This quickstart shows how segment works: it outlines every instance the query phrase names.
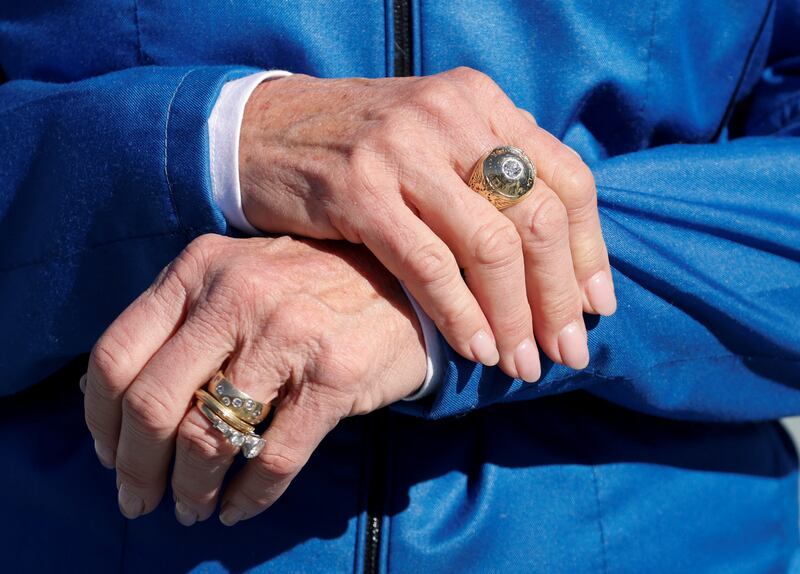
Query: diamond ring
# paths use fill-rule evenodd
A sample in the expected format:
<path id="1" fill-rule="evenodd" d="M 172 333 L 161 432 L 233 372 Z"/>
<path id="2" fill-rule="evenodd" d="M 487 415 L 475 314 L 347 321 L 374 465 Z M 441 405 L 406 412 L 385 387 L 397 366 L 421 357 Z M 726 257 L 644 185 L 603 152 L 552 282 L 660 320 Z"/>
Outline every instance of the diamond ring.
<path id="1" fill-rule="evenodd" d="M 244 456 L 249 459 L 253 458 L 259 454 L 265 445 L 265 440 L 253 432 L 247 433 L 243 433 L 237 430 L 228 424 L 201 400 L 198 398 L 197 405 L 201 412 L 212 424 L 228 441 L 232 445 L 236 448 L 241 448 Z"/>
<path id="2" fill-rule="evenodd" d="M 242 391 L 236 388 L 223 372 L 219 371 L 211 380 L 207 385 L 208 392 L 212 395 L 220 402 L 234 413 L 236 417 L 252 425 L 257 425 L 265 419 L 269 412 L 269 406 L 257 401 Z"/>

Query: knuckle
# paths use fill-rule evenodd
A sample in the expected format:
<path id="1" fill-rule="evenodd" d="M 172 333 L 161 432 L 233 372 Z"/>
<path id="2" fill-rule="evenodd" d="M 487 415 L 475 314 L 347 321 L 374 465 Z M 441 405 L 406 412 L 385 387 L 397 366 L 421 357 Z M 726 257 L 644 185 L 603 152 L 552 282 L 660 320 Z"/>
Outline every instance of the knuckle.
<path id="1" fill-rule="evenodd" d="M 458 333 L 463 330 L 464 326 L 474 323 L 474 314 L 476 310 L 473 304 L 466 297 L 462 297 L 460 301 L 453 302 L 453 307 L 441 317 L 437 317 L 435 322 L 440 331 L 444 333 Z"/>
<path id="2" fill-rule="evenodd" d="M 476 261 L 481 265 L 490 267 L 495 266 L 505 266 L 521 257 L 521 239 L 516 229 L 511 221 L 501 216 L 493 221 L 481 225 L 473 235 L 473 247 L 472 252 Z"/>
<path id="3" fill-rule="evenodd" d="M 437 116 L 446 116 L 455 112 L 461 107 L 461 94 L 453 83 L 440 76 L 430 76 L 422 81 L 413 98 L 415 104 L 430 113 Z"/>
<path id="4" fill-rule="evenodd" d="M 543 297 L 542 306 L 542 311 L 546 321 L 557 329 L 565 325 L 575 319 L 581 317 L 581 303 L 577 293 L 569 292 L 554 293 L 547 297 Z"/>
<path id="5" fill-rule="evenodd" d="M 89 371 L 94 374 L 92 388 L 102 399 L 113 400 L 124 389 L 130 377 L 130 356 L 126 346 L 120 341 L 116 332 L 112 329 L 106 332 L 98 341 L 92 350 L 89 361 Z"/>
<path id="6" fill-rule="evenodd" d="M 294 456 L 288 453 L 270 452 L 262 452 L 256 460 L 257 469 L 266 482 L 272 483 L 277 482 L 283 482 L 292 478 L 299 472 L 302 467 L 302 463 Z"/>
<path id="7" fill-rule="evenodd" d="M 176 438 L 176 450 L 190 468 L 208 472 L 226 464 L 230 458 L 224 443 L 220 440 L 221 436 L 215 435 L 188 418 L 179 428 Z"/>
<path id="8" fill-rule="evenodd" d="M 124 458 L 118 458 L 116 462 L 116 470 L 119 482 L 123 482 L 130 487 L 137 491 L 145 491 L 152 487 L 152 480 L 144 471 L 143 466 L 135 463 L 135 461 Z"/>
<path id="9" fill-rule="evenodd" d="M 368 376 L 370 369 L 368 362 L 352 360 L 355 352 L 346 348 L 339 337 L 322 336 L 318 342 L 318 347 L 311 374 L 316 381 L 330 384 L 326 386 L 330 392 L 338 388 L 357 388 L 355 385 L 364 381 Z M 325 406 L 329 409 L 335 405 L 327 404 Z"/>
<path id="10" fill-rule="evenodd" d="M 579 280 L 589 279 L 597 272 L 603 270 L 607 264 L 608 260 L 607 251 L 604 244 L 601 239 L 596 241 L 592 240 L 582 241 L 578 243 L 573 251 L 573 256 L 576 274 Z"/>
<path id="11" fill-rule="evenodd" d="M 366 193 L 370 195 L 380 194 L 384 187 L 381 183 L 383 174 L 390 172 L 390 164 L 385 153 L 380 150 L 385 148 L 387 144 L 379 139 L 383 136 L 373 136 L 372 141 L 361 145 L 352 151 L 348 159 L 349 179 L 353 187 L 358 192 L 351 195 L 350 199 L 358 203 L 360 195 Z"/>
<path id="12" fill-rule="evenodd" d="M 404 265 L 421 285 L 428 286 L 439 284 L 448 281 L 455 271 L 456 267 L 453 255 L 445 246 L 431 243 L 413 250 L 406 255 Z"/>
<path id="13" fill-rule="evenodd" d="M 116 435 L 109 429 L 107 420 L 101 416 L 96 409 L 87 406 L 84 410 L 84 417 L 87 427 L 95 440 L 107 445 L 116 444 Z"/>
<path id="14" fill-rule="evenodd" d="M 473 85 L 478 86 L 494 85 L 494 81 L 487 74 L 469 66 L 460 66 L 452 70 L 452 74 Z"/>
<path id="15" fill-rule="evenodd" d="M 167 396 L 166 389 L 161 389 L 161 393 L 154 392 L 148 385 L 139 385 L 130 389 L 124 396 L 122 400 L 122 410 L 124 417 L 132 423 L 135 431 L 143 431 L 154 434 L 169 430 L 169 422 L 172 416 L 171 404 L 179 404 Z"/>
<path id="16" fill-rule="evenodd" d="M 183 253 L 193 255 L 205 255 L 215 251 L 227 242 L 227 238 L 221 235 L 212 233 L 207 233 L 197 237 L 188 244 Z"/>
<path id="17" fill-rule="evenodd" d="M 553 194 L 549 194 L 542 199 L 531 214 L 529 228 L 532 240 L 538 244 L 546 246 L 557 243 L 559 239 L 567 233 L 568 227 L 568 217 L 566 209 L 562 202 Z"/>
<path id="18" fill-rule="evenodd" d="M 563 189 L 570 200 L 569 203 L 573 203 L 577 204 L 589 202 L 596 196 L 594 176 L 592 172 L 583 162 L 577 161 L 573 157 L 569 157 L 558 169 L 554 178 L 554 184 L 556 188 Z"/>

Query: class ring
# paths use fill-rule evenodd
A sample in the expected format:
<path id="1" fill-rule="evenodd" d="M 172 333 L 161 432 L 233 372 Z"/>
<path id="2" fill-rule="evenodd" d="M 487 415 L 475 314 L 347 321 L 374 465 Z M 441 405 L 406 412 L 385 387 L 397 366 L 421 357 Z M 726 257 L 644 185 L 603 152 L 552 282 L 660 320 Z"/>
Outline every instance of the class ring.
<path id="1" fill-rule="evenodd" d="M 502 146 L 493 149 L 483 155 L 477 163 L 468 182 L 469 187 L 492 203 L 498 210 L 502 210 L 522 201 L 532 193 L 536 176 L 536 167 L 523 150 L 513 146 Z"/>

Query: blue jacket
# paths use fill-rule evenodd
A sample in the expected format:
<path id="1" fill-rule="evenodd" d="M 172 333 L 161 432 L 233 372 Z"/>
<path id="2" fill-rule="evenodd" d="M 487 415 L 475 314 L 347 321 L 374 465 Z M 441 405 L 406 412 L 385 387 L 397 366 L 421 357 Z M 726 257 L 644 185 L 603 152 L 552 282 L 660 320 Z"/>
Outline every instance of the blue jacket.
<path id="1" fill-rule="evenodd" d="M 781 572 L 790 570 L 798 547 L 797 464 L 793 448 L 775 419 L 800 412 L 800 6 L 793 0 L 742 0 L 685 2 L 580 0 L 574 2 L 277 0 L 225 3 L 209 0 L 1 1 L 0 6 L 0 67 L 7 80 L 0 88 L 0 398 L 0 493 L 0 539 L 5 571 L 392 572 Z M 450 354 L 444 383 L 434 398 L 346 421 L 328 437 L 281 501 L 258 518 L 227 530 L 214 520 L 185 530 L 172 517 L 171 500 L 147 517 L 128 522 L 116 510 L 113 476 L 95 461 L 77 383 L 87 352 L 103 329 L 193 237 L 205 232 L 229 232 L 210 196 L 206 120 L 223 83 L 261 68 L 280 68 L 321 76 L 392 76 L 410 62 L 413 74 L 431 74 L 463 64 L 485 71 L 544 127 L 580 152 L 594 171 L 620 306 L 614 317 L 590 320 L 591 365 L 580 374 L 545 362 L 542 382 L 529 386 Z M 409 42 L 410 60 L 394 50 Z"/>

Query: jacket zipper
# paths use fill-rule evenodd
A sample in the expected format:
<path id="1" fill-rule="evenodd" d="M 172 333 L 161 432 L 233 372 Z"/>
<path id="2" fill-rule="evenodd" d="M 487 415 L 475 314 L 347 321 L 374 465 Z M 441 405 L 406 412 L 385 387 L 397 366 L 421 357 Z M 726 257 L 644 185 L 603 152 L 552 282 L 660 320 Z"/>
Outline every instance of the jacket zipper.
<path id="1" fill-rule="evenodd" d="M 394 54 L 394 77 L 406 77 L 412 75 L 412 58 L 411 15 L 410 0 L 393 0 L 393 12 Z"/>
<path id="2" fill-rule="evenodd" d="M 364 574 L 377 574 L 379 570 L 382 521 L 385 508 L 384 501 L 386 487 L 387 445 L 387 413 L 379 412 L 374 415 L 373 423 L 375 426 L 373 435 L 372 452 L 367 509 Z M 392 0 L 393 4 L 394 77 L 406 77 L 412 75 L 412 40 L 410 0 Z"/>
<path id="3" fill-rule="evenodd" d="M 388 413 L 382 410 L 374 414 L 367 429 L 372 440 L 367 503 L 366 535 L 364 565 L 364 574 L 377 574 L 379 570 L 382 521 L 385 510 L 385 497 L 387 485 L 387 452 L 388 440 L 387 419 Z"/>
<path id="4" fill-rule="evenodd" d="M 386 471 L 387 457 L 386 452 L 388 433 L 386 428 L 387 422 L 387 413 L 377 412 L 373 418 L 374 429 L 372 444 L 372 458 L 370 470 L 369 493 L 367 500 L 367 538 L 364 550 L 364 574 L 377 574 L 380 565 L 381 547 L 381 529 L 384 511 L 384 499 L 386 492 Z M 392 0 L 392 18 L 394 22 L 394 77 L 412 76 L 411 47 L 411 7 L 408 0 Z"/>

